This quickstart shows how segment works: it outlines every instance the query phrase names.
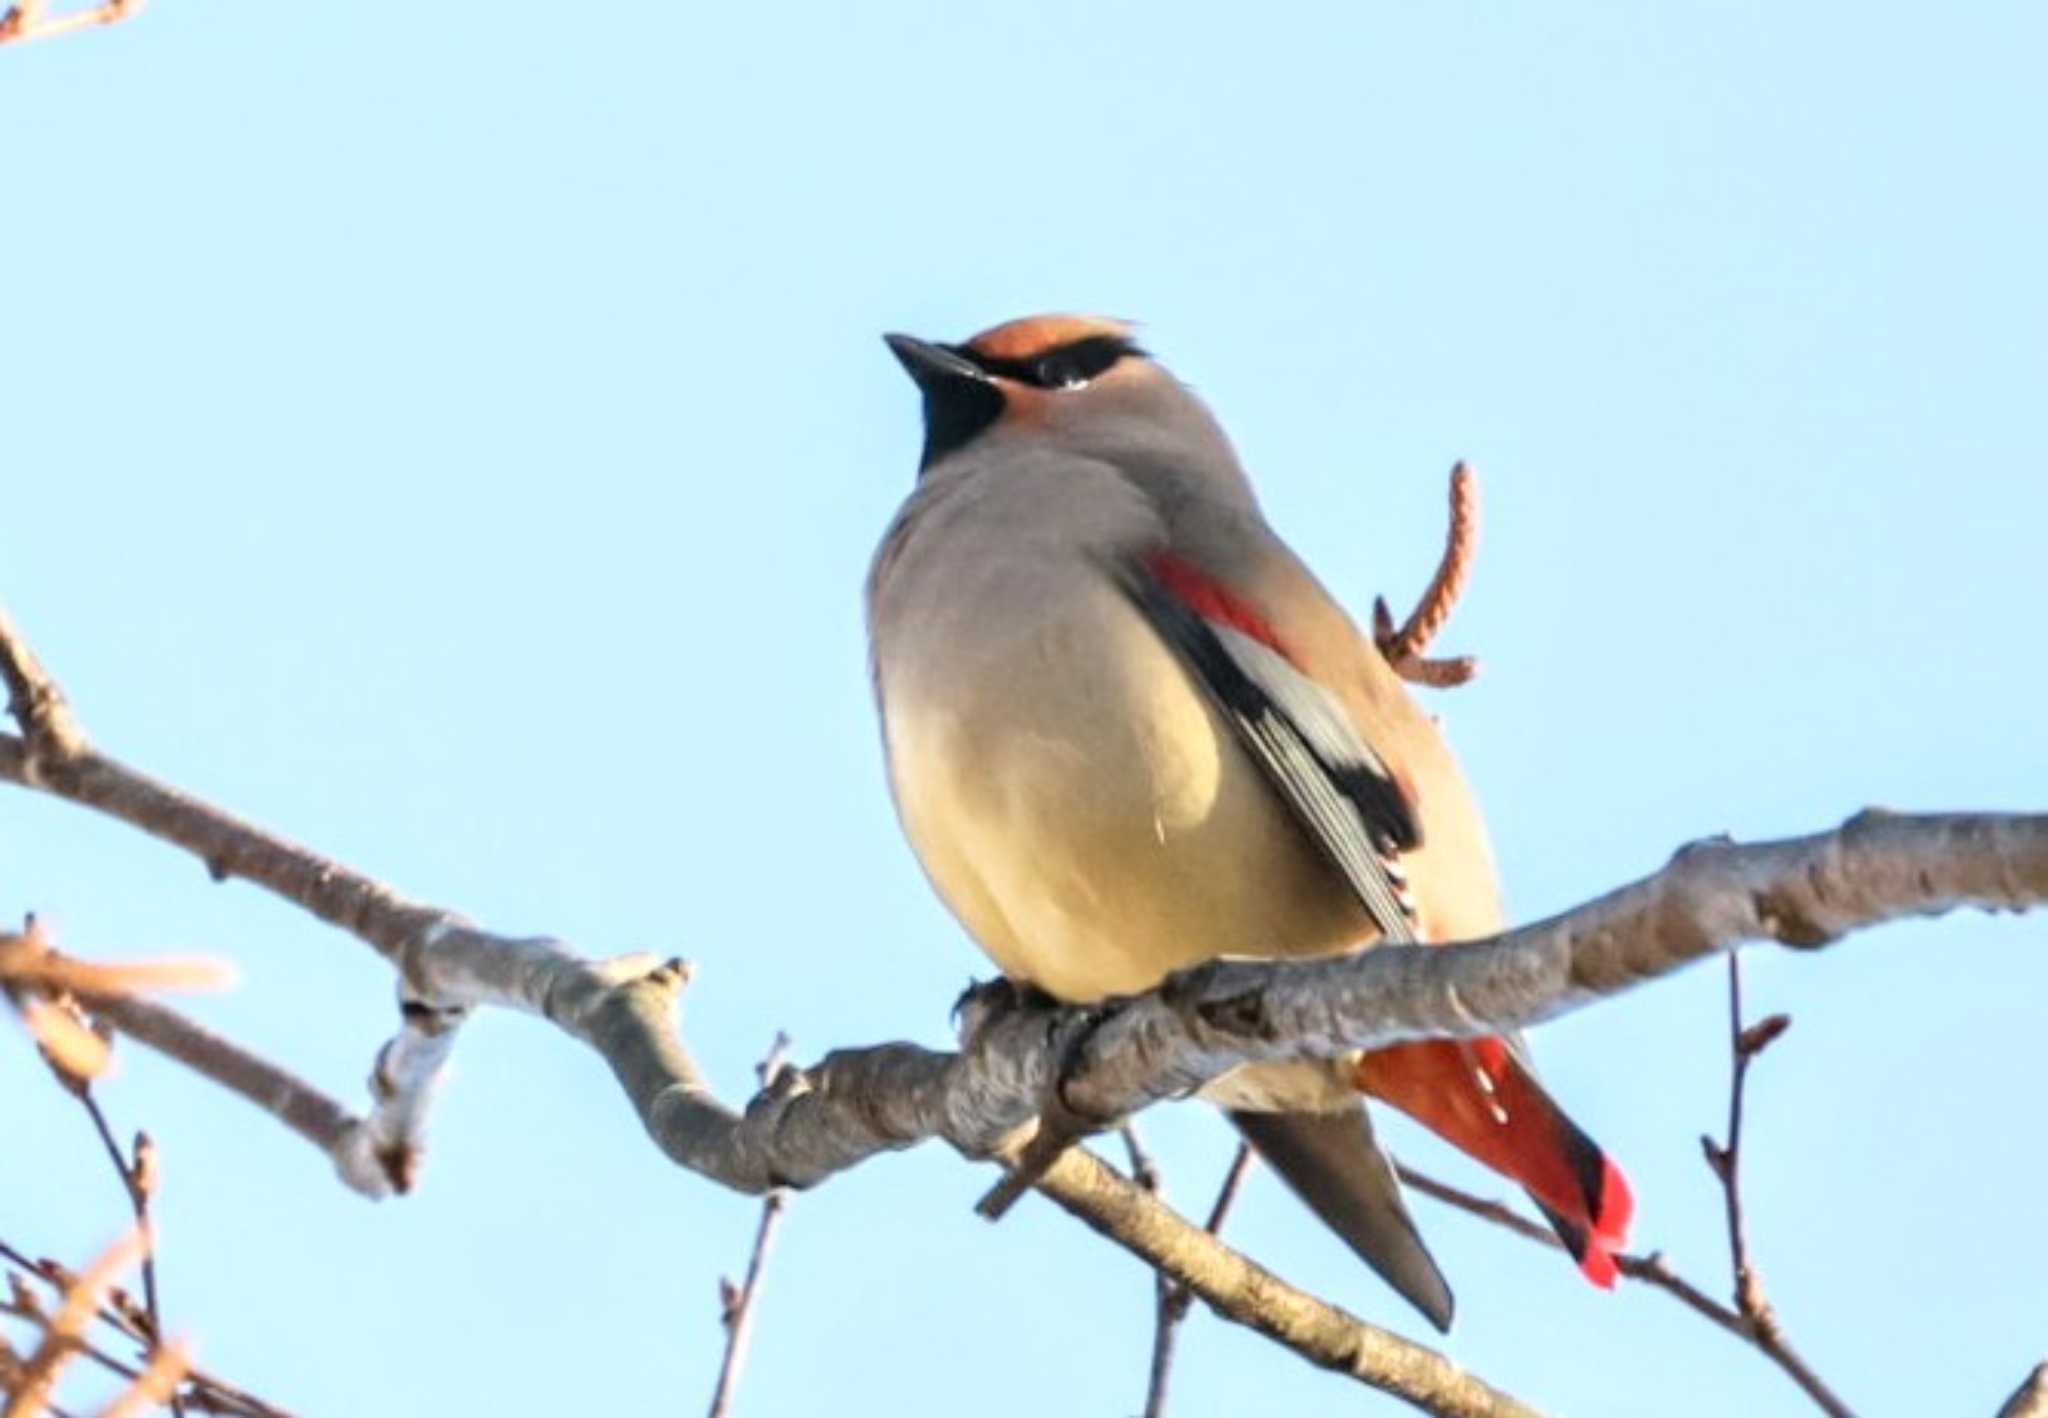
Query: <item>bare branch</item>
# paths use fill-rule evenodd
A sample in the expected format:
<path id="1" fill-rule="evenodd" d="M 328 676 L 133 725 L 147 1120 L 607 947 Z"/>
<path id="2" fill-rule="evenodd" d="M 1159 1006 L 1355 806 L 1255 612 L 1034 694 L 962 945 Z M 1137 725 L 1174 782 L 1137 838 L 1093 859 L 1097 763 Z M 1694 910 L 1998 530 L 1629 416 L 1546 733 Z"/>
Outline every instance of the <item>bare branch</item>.
<path id="1" fill-rule="evenodd" d="M 46 6 L 43 0 L 20 0 L 0 15 L 0 45 L 54 37 L 87 27 L 113 24 L 140 11 L 143 0 L 105 0 L 87 9 L 53 17 L 45 17 Z"/>
<path id="2" fill-rule="evenodd" d="M 1747 1321 L 1737 1310 L 1720 1303 L 1674 1271 L 1663 1253 L 1654 1251 L 1643 1255 L 1618 1254 L 1614 1257 L 1618 1271 L 1626 1277 L 1664 1292 L 1744 1343 L 1755 1344 L 1755 1338 Z M 1403 1184 L 1436 1200 L 1498 1226 L 1542 1247 L 1563 1252 L 1564 1246 L 1551 1229 L 1528 1219 L 1506 1204 L 1469 1193 L 1399 1163 L 1396 1169 Z"/>
<path id="3" fill-rule="evenodd" d="M 1493 1415 L 1497 1418 L 1532 1418 L 1535 1410 L 1457 1367 L 1439 1353 L 1384 1330 L 1291 1285 L 1173 1212 L 1083 1146 L 1062 1153 L 1038 1185 L 1041 1191 L 1096 1232 L 1190 1290 L 1222 1318 L 1255 1330 L 1318 1366 L 1344 1374 L 1439 1417 Z"/>
<path id="4" fill-rule="evenodd" d="M 69 1293 L 78 1280 L 77 1274 L 49 1260 L 35 1262 L 10 1245 L 0 1240 L 0 1257 L 19 1269 L 9 1274 L 10 1295 L 0 1301 L 0 1313 L 20 1319 L 46 1332 L 56 1316 L 35 1298 L 25 1282 L 29 1277 L 49 1287 L 58 1295 Z M 205 1371 L 189 1368 L 184 1375 L 183 1398 L 199 1411 L 239 1418 L 291 1418 L 288 1414 Z M 82 1336 L 74 1341 L 77 1353 L 133 1387 L 145 1380 L 145 1370 L 124 1362 Z M 148 1337 L 132 1312 L 103 1303 L 92 1317 L 127 1340 L 146 1346 Z M 0 1392 L 10 1391 L 19 1378 L 10 1375 Z M 175 1342 L 165 1352 L 178 1351 Z"/>
<path id="5" fill-rule="evenodd" d="M 110 1163 L 128 1197 L 142 1245 L 141 1260 L 150 1371 L 172 1373 L 163 1392 L 177 1418 L 184 1418 L 183 1404 L 176 1394 L 176 1384 L 189 1364 L 183 1353 L 165 1347 L 156 1265 L 157 1233 L 149 1205 L 160 1176 L 156 1149 L 147 1132 L 137 1131 L 131 1158 L 124 1155 L 87 1080 L 71 1081 L 59 1070 L 59 1081 L 75 1096 L 87 1112 Z M 130 1391 L 132 1395 L 155 1390 L 139 1379 Z"/>
<path id="6" fill-rule="evenodd" d="M 1052 1030 L 1031 1010 L 994 1023 L 960 1056 L 897 1044 L 831 1053 L 790 1097 L 738 1115 L 716 1101 L 670 1022 L 686 967 L 643 955 L 591 962 L 551 939 L 498 937 L 434 910 L 92 753 L 48 770 L 47 789 L 107 812 L 245 875 L 368 941 L 397 966 L 413 997 L 456 1012 L 483 1003 L 543 1015 L 604 1054 L 661 1147 L 678 1163 L 746 1192 L 813 1183 L 874 1153 L 940 1135 L 972 1155 L 985 1155 L 1042 1109 L 1069 1041 L 1086 1025 L 1062 1092 L 1105 1122 L 1190 1090 L 1245 1061 L 1331 1055 L 1421 1038 L 1474 1036 L 1537 1023 L 1743 942 L 1762 939 L 1815 947 L 1859 927 L 1966 906 L 2019 909 L 2048 901 L 2048 816 L 1862 814 L 1834 832 L 1747 847 L 1718 839 L 1684 849 L 1659 873 L 1567 913 L 1481 942 L 1308 961 L 1218 962 L 1118 1004 L 1099 1022 L 1073 1010 Z M 19 741 L 0 735 L 0 776 L 24 782 Z"/>
<path id="7" fill-rule="evenodd" d="M 1718 1146 L 1709 1138 L 1701 1138 L 1705 1158 L 1723 1188 L 1736 1305 L 1750 1340 L 1792 1378 L 1817 1406 L 1834 1418 L 1853 1418 L 1852 1412 L 1793 1349 L 1765 1292 L 1760 1272 L 1750 1254 L 1744 1220 L 1740 1175 L 1743 1112 L 1749 1068 L 1756 1058 L 1790 1026 L 1789 1016 L 1773 1015 L 1753 1026 L 1744 1025 L 1739 954 L 1729 954 L 1729 1030 L 1731 1073 L 1727 1142 Z"/>
<path id="8" fill-rule="evenodd" d="M 9 692 L 8 712 L 22 728 L 26 750 L 23 769 L 33 786 L 40 761 L 76 758 L 88 749 L 87 739 L 72 714 L 63 693 L 35 655 L 4 607 L 0 607 L 0 677 Z M 33 11 L 18 5 L 0 19 L 0 38 L 26 38 L 20 33 L 8 35 L 8 25 L 36 24 Z"/>
<path id="9" fill-rule="evenodd" d="M 1143 1418 L 1165 1418 L 1176 1339 L 1195 1298 L 1187 1286 L 1169 1280 L 1164 1273 L 1155 1273 L 1155 1328 Z M 1217 1238 L 1255 1157 L 1250 1144 L 1241 1141 L 1222 1183 L 1204 1228 L 1209 1236 Z M 1156 1196 L 1162 1193 L 1162 1181 L 1157 1166 L 1145 1151 L 1134 1125 L 1128 1124 L 1121 1130 L 1129 1152 L 1134 1178 L 1142 1188 Z"/>
<path id="10" fill-rule="evenodd" d="M 1148 1365 L 1146 1398 L 1142 1418 L 1164 1418 L 1176 1337 L 1185 1307 L 1177 1313 L 1170 1300 L 1179 1290 L 1163 1272 L 1152 1272 L 1155 1322 L 1152 1348 Z M 1129 1120 L 1118 1130 L 1125 1144 L 1131 1179 L 1150 1196 L 1164 1200 L 1163 1174 L 1143 1142 L 1135 1122 Z"/>
<path id="11" fill-rule="evenodd" d="M 728 1418 L 737 1383 L 747 1357 L 758 1296 L 767 1258 L 789 1193 L 780 1189 L 769 1192 L 764 1201 L 745 1278 L 737 1287 L 728 1278 L 720 1277 L 721 1322 L 726 1332 L 726 1343 L 709 1412 L 709 1418 Z M 779 1030 L 765 1058 L 757 1067 L 757 1074 L 764 1091 L 794 1084 L 795 1071 L 787 1066 L 789 1036 Z"/>
<path id="12" fill-rule="evenodd" d="M 1752 1026 L 1743 1023 L 1739 955 L 1729 954 L 1731 1073 L 1729 1141 L 1724 1147 L 1702 1137 L 1706 1159 L 1723 1187 L 1735 1283 L 1736 1307 L 1723 1306 L 1672 1271 L 1662 1254 L 1616 1256 L 1621 1274 L 1663 1290 L 1731 1334 L 1755 1347 L 1788 1375 L 1820 1408 L 1837 1418 L 1848 1418 L 1851 1412 L 1793 1349 L 1763 1291 L 1762 1280 L 1748 1250 L 1739 1183 L 1739 1165 L 1744 1096 L 1749 1064 L 1790 1027 L 1788 1016 L 1772 1015 Z M 1564 1249 L 1555 1234 L 1499 1202 L 1483 1199 L 1402 1165 L 1396 1168 L 1405 1185 L 1551 1249 Z"/>
<path id="13" fill-rule="evenodd" d="M 53 1386 L 62 1367 L 84 1347 L 83 1333 L 99 1308 L 101 1298 L 116 1274 L 134 1260 L 145 1244 L 141 1233 L 131 1230 L 64 1286 L 56 1313 L 46 1319 L 42 1341 L 21 1367 L 0 1418 L 33 1418 L 46 1409 Z"/>
<path id="14" fill-rule="evenodd" d="M 185 1409 L 178 1393 L 178 1385 L 189 1369 L 189 1357 L 182 1343 L 174 1343 L 155 1349 L 147 1366 L 126 1392 L 100 1413 L 100 1418 L 133 1418 L 152 1409 L 166 1404 L 181 1418 Z"/>
<path id="15" fill-rule="evenodd" d="M 727 1418 L 739 1376 L 746 1360 L 759 1289 L 767 1258 L 781 1216 L 786 1207 L 788 1192 L 776 1189 L 765 1198 L 744 1282 L 736 1287 L 728 1280 L 720 1279 L 721 1321 L 726 1331 L 727 1340 L 708 1418 Z"/>
<path id="16" fill-rule="evenodd" d="M 292 1074 L 161 1004 L 124 996 L 86 999 L 93 1013 L 116 1030 L 172 1058 L 262 1108 L 329 1156 L 347 1180 L 358 1152 L 366 1146 L 365 1125 L 330 1098 Z"/>
<path id="17" fill-rule="evenodd" d="M 78 1096 L 110 1063 L 105 1036 L 89 1027 L 78 1002 L 83 998 L 128 996 L 145 990 L 208 988 L 224 983 L 230 973 L 215 962 L 177 960 L 119 964 L 80 961 L 57 952 L 32 914 L 19 934 L 0 932 L 0 992 L 20 1013 L 61 1085 Z"/>

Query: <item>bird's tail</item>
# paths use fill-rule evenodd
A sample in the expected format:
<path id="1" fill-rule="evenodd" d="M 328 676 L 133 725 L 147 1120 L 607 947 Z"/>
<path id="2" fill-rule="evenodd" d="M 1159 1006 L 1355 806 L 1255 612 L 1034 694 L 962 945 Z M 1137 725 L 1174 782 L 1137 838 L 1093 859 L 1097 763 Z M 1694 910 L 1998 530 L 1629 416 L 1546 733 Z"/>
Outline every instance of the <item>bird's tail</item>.
<path id="1" fill-rule="evenodd" d="M 1613 1254 L 1624 1245 L 1634 1201 L 1622 1169 L 1557 1106 L 1505 1039 L 1489 1038 L 1467 1041 L 1428 1041 L 1395 1046 L 1362 1055 L 1354 1077 L 1359 1090 L 1401 1109 L 1479 1161 L 1521 1184 L 1541 1209 L 1588 1279 L 1607 1289 L 1618 1275 Z"/>
<path id="2" fill-rule="evenodd" d="M 1231 1119 L 1260 1154 L 1322 1220 L 1440 1330 L 1448 1330 L 1453 1312 L 1453 1296 L 1406 1210 L 1394 1168 L 1374 1141 L 1364 1106 L 1356 1104 L 1346 1111 L 1327 1113 L 1230 1112 Z"/>

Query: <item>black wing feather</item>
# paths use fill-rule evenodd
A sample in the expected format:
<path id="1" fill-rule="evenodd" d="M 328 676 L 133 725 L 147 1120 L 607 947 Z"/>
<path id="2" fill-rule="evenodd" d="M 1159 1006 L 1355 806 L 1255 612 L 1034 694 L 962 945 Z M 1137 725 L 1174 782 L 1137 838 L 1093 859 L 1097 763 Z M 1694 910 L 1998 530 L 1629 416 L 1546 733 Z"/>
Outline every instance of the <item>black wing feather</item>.
<path id="1" fill-rule="evenodd" d="M 1346 880 L 1388 942 L 1411 943 L 1416 939 L 1402 895 L 1385 858 L 1419 841 L 1419 830 L 1403 794 L 1372 750 L 1336 718 L 1333 706 L 1310 699 L 1315 687 L 1303 684 L 1307 694 L 1294 694 L 1281 676 L 1256 677 L 1257 655 L 1280 656 L 1237 631 L 1220 630 L 1138 566 L 1130 566 L 1121 579 L 1129 596 L 1198 680 L 1303 827 Z"/>

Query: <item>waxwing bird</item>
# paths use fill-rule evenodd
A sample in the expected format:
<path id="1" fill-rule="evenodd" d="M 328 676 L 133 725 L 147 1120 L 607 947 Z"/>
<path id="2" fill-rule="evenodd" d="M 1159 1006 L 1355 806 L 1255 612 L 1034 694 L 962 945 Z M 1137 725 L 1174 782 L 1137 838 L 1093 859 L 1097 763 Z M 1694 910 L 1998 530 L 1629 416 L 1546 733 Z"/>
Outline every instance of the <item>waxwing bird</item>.
<path id="1" fill-rule="evenodd" d="M 1204 405 L 1137 346 L 1125 324 L 1091 317 L 1042 316 L 1005 323 L 956 346 L 891 334 L 886 341 L 922 392 L 926 434 L 917 484 L 883 538 L 868 578 L 868 627 L 892 791 L 907 836 L 940 897 L 1006 975 L 1073 1003 L 1144 990 L 1175 970 L 1220 956 L 1311 956 L 1490 935 L 1503 925 L 1491 852 L 1473 799 L 1448 749 L 1376 648 L 1267 525 L 1229 441 Z M 1453 1298 L 1406 1209 L 1391 1165 L 1374 1141 L 1361 1094 L 1395 1106 L 1527 1189 L 1591 1280 L 1610 1286 L 1633 1202 L 1621 1170 L 1547 1097 L 1517 1038 L 1407 1043 L 1350 1058 L 1242 1066 L 1205 1089 L 1318 1216 L 1439 1328 L 1449 1327 Z"/>

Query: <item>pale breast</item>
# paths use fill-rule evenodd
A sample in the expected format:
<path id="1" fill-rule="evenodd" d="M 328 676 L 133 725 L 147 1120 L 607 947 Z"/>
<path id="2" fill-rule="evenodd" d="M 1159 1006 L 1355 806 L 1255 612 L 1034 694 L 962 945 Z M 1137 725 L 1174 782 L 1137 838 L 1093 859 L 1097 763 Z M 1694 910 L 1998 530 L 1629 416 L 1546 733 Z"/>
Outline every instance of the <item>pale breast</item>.
<path id="1" fill-rule="evenodd" d="M 1091 565 L 1040 578 L 1028 616 L 999 615 L 992 604 L 981 630 L 953 639 L 941 653 L 888 658 L 882 672 L 892 780 L 908 835 L 942 896 L 1001 968 L 1070 1000 L 1145 989 L 1173 969 L 1221 955 L 1314 955 L 1343 948 L 1368 934 L 1367 922 L 1180 665 L 1118 589 Z"/>

